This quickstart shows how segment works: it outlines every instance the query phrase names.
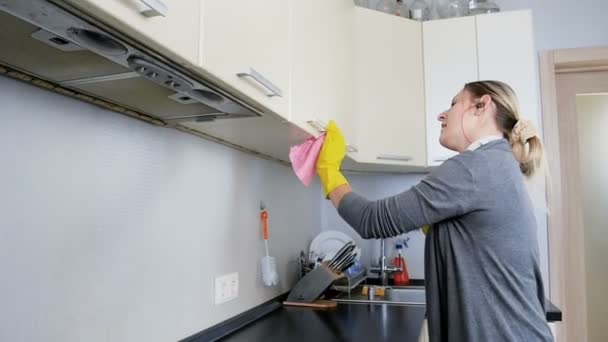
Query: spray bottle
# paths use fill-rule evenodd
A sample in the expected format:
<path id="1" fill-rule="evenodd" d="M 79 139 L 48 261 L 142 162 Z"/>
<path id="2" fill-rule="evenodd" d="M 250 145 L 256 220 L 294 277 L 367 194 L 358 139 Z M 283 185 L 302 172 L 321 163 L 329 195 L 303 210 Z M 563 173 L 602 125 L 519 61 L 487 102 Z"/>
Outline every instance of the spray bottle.
<path id="1" fill-rule="evenodd" d="M 393 258 L 393 265 L 396 267 L 401 267 L 402 271 L 394 274 L 394 284 L 397 286 L 406 286 L 410 284 L 409 275 L 406 263 L 404 258 L 402 254 L 402 244 L 396 244 L 397 255 Z M 406 247 L 409 239 L 404 240 L 403 243 Z"/>

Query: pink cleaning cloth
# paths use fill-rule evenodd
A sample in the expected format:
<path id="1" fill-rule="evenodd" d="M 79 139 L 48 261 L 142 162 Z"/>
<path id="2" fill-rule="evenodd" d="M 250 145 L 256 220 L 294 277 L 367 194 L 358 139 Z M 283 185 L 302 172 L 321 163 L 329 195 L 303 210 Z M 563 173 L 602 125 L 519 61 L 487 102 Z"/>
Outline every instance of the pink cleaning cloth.
<path id="1" fill-rule="evenodd" d="M 289 157 L 295 174 L 306 187 L 310 185 L 316 173 L 316 163 L 321 149 L 325 140 L 326 132 L 316 137 L 313 137 L 305 141 L 304 143 L 291 147 Z"/>

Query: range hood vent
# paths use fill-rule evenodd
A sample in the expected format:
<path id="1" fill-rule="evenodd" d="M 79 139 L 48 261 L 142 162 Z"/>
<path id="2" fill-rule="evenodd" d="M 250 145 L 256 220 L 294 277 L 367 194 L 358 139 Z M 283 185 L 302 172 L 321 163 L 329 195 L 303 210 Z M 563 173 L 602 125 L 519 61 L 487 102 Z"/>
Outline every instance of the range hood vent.
<path id="1" fill-rule="evenodd" d="M 0 63 L 12 68 L 66 88 L 139 112 L 164 121 L 178 121 L 183 119 L 205 122 L 223 119 L 246 118 L 262 116 L 262 111 L 234 97 L 206 80 L 186 74 L 177 66 L 158 58 L 155 54 L 118 39 L 116 34 L 100 29 L 101 25 L 96 26 L 94 20 L 79 13 L 75 15 L 52 3 L 42 0 L 2 0 L 0 4 Z"/>

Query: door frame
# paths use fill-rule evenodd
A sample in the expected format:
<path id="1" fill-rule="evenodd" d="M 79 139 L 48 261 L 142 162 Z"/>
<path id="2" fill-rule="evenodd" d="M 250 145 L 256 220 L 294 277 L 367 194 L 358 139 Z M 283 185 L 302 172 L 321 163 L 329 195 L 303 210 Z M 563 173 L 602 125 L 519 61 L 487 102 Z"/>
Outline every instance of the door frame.
<path id="1" fill-rule="evenodd" d="M 543 131 L 549 174 L 547 178 L 547 205 L 550 213 L 547 218 L 549 263 L 550 298 L 563 312 L 563 320 L 556 328 L 557 341 L 587 341 L 587 312 L 584 231 L 582 209 L 581 179 L 578 154 L 578 126 L 577 117 L 567 113 L 576 113 L 574 91 L 582 90 L 580 93 L 601 92 L 591 86 L 583 90 L 579 88 L 569 88 L 558 81 L 562 74 L 590 75 L 595 72 L 608 72 L 608 47 L 597 47 L 546 51 L 540 52 L 539 59 Z"/>

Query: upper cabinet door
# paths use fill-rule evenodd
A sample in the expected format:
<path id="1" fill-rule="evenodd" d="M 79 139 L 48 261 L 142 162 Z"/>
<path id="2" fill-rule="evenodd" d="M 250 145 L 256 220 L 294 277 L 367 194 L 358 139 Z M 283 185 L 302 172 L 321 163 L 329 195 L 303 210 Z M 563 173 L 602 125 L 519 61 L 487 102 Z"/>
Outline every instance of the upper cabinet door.
<path id="1" fill-rule="evenodd" d="M 201 67 L 218 80 L 286 119 L 289 117 L 290 72 L 289 38 L 291 11 L 291 1 L 281 0 L 256 0 L 238 1 L 216 0 L 202 0 L 201 7 L 202 32 L 200 62 Z"/>
<path id="2" fill-rule="evenodd" d="M 514 11 L 476 16 L 477 27 L 479 78 L 483 80 L 496 80 L 504 82 L 511 86 L 516 93 L 520 103 L 521 114 L 525 117 L 534 121 L 539 128 L 539 92 L 536 51 L 534 46 L 532 16 L 530 11 Z"/>
<path id="3" fill-rule="evenodd" d="M 360 151 L 352 155 L 356 161 L 363 163 L 424 166 L 426 162 L 426 147 L 422 39 L 422 28 L 419 22 L 362 8 L 356 8 L 355 15 L 354 37 L 355 41 L 354 57 L 354 109 L 356 116 L 356 136 L 354 144 Z"/>
<path id="4" fill-rule="evenodd" d="M 200 0 L 158 0 L 153 2 L 159 5 L 158 14 L 142 0 L 67 0 L 86 13 L 121 32 L 161 54 L 173 59 L 180 64 L 198 65 L 200 23 L 199 19 L 200 11 Z M 164 16 L 159 14 L 165 9 Z"/>
<path id="5" fill-rule="evenodd" d="M 440 146 L 439 139 L 441 128 L 437 118 L 440 113 L 449 109 L 452 99 L 467 83 L 478 79 L 476 29 L 474 16 L 452 19 L 423 22 L 424 60 L 427 140 L 428 166 L 436 166 L 458 153 Z"/>
<path id="6" fill-rule="evenodd" d="M 292 53 L 291 73 L 292 81 L 291 110 L 291 120 L 312 134 L 318 134 L 318 128 L 326 124 L 331 120 L 335 120 L 349 139 L 349 125 L 352 121 L 352 81 L 353 27 L 354 5 L 352 0 L 308 0 L 304 1 L 294 1 L 293 8 L 291 39 Z"/>

